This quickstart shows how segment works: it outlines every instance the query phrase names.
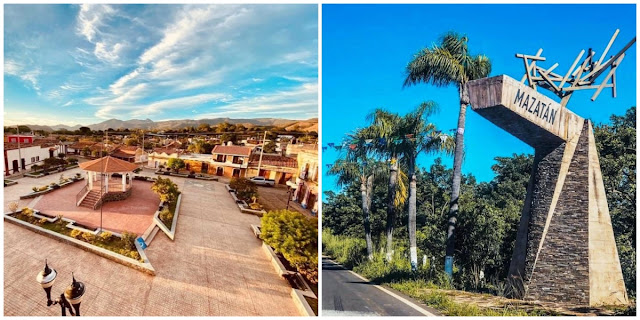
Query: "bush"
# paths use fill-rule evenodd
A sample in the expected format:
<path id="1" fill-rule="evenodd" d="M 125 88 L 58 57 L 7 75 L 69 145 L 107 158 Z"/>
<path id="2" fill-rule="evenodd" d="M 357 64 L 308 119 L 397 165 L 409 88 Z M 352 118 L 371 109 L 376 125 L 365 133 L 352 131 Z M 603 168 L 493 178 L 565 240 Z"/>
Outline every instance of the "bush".
<path id="1" fill-rule="evenodd" d="M 99 235 L 100 238 L 104 241 L 109 241 L 113 235 L 112 234 L 111 232 L 106 231 L 102 231 Z"/>
<path id="2" fill-rule="evenodd" d="M 35 187 L 35 186 L 31 189 L 35 192 L 38 192 L 39 191 L 39 187 Z"/>
<path id="3" fill-rule="evenodd" d="M 243 200 L 248 201 L 254 197 L 258 198 L 257 187 L 254 183 L 249 180 L 245 178 L 239 177 L 241 178 L 232 178 L 229 184 L 230 188 L 236 190 L 236 194 L 239 199 Z"/>
<path id="4" fill-rule="evenodd" d="M 344 236 L 333 235 L 329 228 L 323 228 L 322 247 L 324 252 L 330 256 L 336 261 L 348 268 L 351 268 L 357 265 L 366 258 L 366 243 L 364 239 L 352 238 Z"/>
<path id="5" fill-rule="evenodd" d="M 121 240 L 123 247 L 129 250 L 136 250 L 135 241 L 137 237 L 137 235 L 133 233 L 127 232 L 129 231 L 123 231 L 121 238 Z"/>
<path id="6" fill-rule="evenodd" d="M 29 217 L 33 216 L 34 211 L 31 209 L 27 207 L 26 207 L 22 209 L 21 213 L 26 216 Z"/>
<path id="7" fill-rule="evenodd" d="M 19 204 L 17 201 L 13 201 L 9 203 L 8 207 L 11 212 L 16 212 L 18 210 Z"/>
<path id="8" fill-rule="evenodd" d="M 182 159 L 176 158 L 171 158 L 168 160 L 167 167 L 172 169 L 177 173 L 178 173 L 180 169 L 185 168 L 186 164 L 185 163 Z"/>
<path id="9" fill-rule="evenodd" d="M 310 281 L 317 284 L 317 270 L 318 257 L 317 244 L 318 232 L 316 219 L 309 219 L 302 214 L 296 211 L 282 210 L 267 212 L 261 219 L 261 237 L 265 243 L 274 248 L 276 252 L 281 253 L 285 259 Z"/>
<path id="10" fill-rule="evenodd" d="M 41 225 L 43 225 L 48 222 L 47 218 L 42 218 L 37 222 Z"/>
<path id="11" fill-rule="evenodd" d="M 82 236 L 82 231 L 77 229 L 73 229 L 70 234 L 71 237 L 73 238 L 80 239 Z"/>
<path id="12" fill-rule="evenodd" d="M 37 190 L 40 191 L 45 191 L 49 189 L 49 186 L 44 186 L 42 187 L 41 187 Z"/>
<path id="13" fill-rule="evenodd" d="M 74 165 L 78 163 L 78 159 L 76 158 L 68 158 L 67 160 L 69 164 Z"/>
<path id="14" fill-rule="evenodd" d="M 82 234 L 82 238 L 86 241 L 90 243 L 94 241 L 95 239 L 95 235 L 93 233 L 89 232 L 83 232 Z"/>
<path id="15" fill-rule="evenodd" d="M 172 203 L 176 201 L 179 194 L 180 193 L 176 184 L 172 182 L 169 178 L 164 178 L 158 177 L 154 183 L 153 181 L 152 187 L 152 191 L 156 193 L 160 198 L 162 202 Z"/>
<path id="16" fill-rule="evenodd" d="M 174 215 L 174 213 L 170 211 L 168 206 L 167 206 L 159 213 L 159 217 L 162 222 L 169 228 L 171 227 Z"/>

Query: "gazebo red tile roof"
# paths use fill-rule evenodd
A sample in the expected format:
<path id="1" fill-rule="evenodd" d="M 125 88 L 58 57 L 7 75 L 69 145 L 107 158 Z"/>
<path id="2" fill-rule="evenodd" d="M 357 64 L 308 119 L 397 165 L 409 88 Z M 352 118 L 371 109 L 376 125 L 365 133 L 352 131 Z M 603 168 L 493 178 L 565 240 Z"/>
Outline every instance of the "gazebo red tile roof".
<path id="1" fill-rule="evenodd" d="M 99 172 L 113 173 L 122 172 L 131 172 L 139 167 L 135 164 L 109 156 L 107 156 L 102 158 L 78 164 L 80 168 L 86 171 Z"/>

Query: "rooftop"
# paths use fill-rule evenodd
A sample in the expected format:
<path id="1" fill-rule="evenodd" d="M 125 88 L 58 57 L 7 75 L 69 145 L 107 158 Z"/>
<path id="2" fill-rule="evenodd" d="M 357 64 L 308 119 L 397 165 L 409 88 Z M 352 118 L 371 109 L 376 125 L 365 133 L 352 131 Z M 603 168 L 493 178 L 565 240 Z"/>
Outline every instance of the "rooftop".
<path id="1" fill-rule="evenodd" d="M 110 156 L 107 156 L 102 158 L 82 163 L 79 164 L 80 168 L 86 171 L 114 173 L 119 172 L 129 172 L 134 170 L 138 168 L 137 164 L 130 163 L 126 161 L 114 158 Z"/>
<path id="2" fill-rule="evenodd" d="M 275 154 L 263 154 L 262 161 L 261 165 L 293 168 L 297 168 L 297 159 L 295 158 L 288 157 Z M 249 166 L 253 167 L 258 165 L 260 158 L 260 154 L 253 154 L 250 158 Z"/>
<path id="3" fill-rule="evenodd" d="M 247 156 L 251 155 L 253 148 L 244 146 L 228 146 L 216 145 L 212 151 L 212 154 L 221 154 L 232 155 Z"/>

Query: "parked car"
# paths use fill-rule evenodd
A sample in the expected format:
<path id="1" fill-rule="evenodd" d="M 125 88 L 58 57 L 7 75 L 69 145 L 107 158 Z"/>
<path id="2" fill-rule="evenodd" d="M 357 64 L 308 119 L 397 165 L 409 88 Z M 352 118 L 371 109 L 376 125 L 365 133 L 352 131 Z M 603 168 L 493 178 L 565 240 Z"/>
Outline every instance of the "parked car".
<path id="1" fill-rule="evenodd" d="M 252 182 L 257 185 L 268 186 L 274 186 L 275 184 L 275 180 L 271 179 L 267 179 L 263 177 L 258 176 L 248 179 Z"/>

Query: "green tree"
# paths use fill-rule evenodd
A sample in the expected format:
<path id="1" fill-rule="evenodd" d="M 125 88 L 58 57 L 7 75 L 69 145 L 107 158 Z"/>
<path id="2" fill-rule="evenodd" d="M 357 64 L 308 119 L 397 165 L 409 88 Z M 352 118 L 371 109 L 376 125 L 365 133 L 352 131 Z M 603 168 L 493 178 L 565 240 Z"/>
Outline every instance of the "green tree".
<path id="1" fill-rule="evenodd" d="M 157 177 L 153 183 L 151 188 L 153 192 L 157 194 L 162 202 L 170 203 L 174 203 L 176 201 L 179 194 L 180 193 L 177 185 L 168 178 Z"/>
<path id="2" fill-rule="evenodd" d="M 187 148 L 188 151 L 194 153 L 202 154 L 205 153 L 204 142 L 202 139 L 195 139 Z"/>
<path id="3" fill-rule="evenodd" d="M 207 132 L 211 130 L 211 128 L 209 124 L 207 123 L 202 123 L 198 126 L 197 130 L 201 132 Z"/>
<path id="4" fill-rule="evenodd" d="M 224 133 L 220 138 L 220 140 L 224 143 L 231 142 L 235 144 L 237 141 L 237 135 L 234 133 Z"/>
<path id="5" fill-rule="evenodd" d="M 628 295 L 634 297 L 636 293 L 636 162 L 636 106 L 628 109 L 625 114 L 620 116 L 614 115 L 610 117 L 610 124 L 603 124 L 595 127 L 594 133 L 604 183 L 619 256 Z"/>
<path id="6" fill-rule="evenodd" d="M 333 165 L 328 172 L 328 174 L 338 176 L 337 183 L 340 186 L 345 186 L 352 183 L 359 183 L 361 196 L 362 224 L 363 224 L 367 251 L 367 256 L 369 260 L 373 260 L 373 247 L 371 231 L 371 222 L 370 212 L 372 197 L 374 180 L 379 179 L 381 171 L 384 169 L 383 165 L 372 158 L 370 149 L 367 145 L 367 129 L 357 131 L 353 134 L 347 135 L 346 141 L 354 142 L 358 141 L 356 148 L 348 148 L 346 152 L 342 152 L 339 159 Z"/>
<path id="7" fill-rule="evenodd" d="M 254 197 L 258 197 L 257 186 L 252 182 L 248 179 L 241 177 L 236 178 L 232 178 L 229 184 L 230 188 L 236 190 L 236 194 L 239 199 L 247 201 L 251 200 Z"/>
<path id="8" fill-rule="evenodd" d="M 456 137 L 456 147 L 454 158 L 451 204 L 449 215 L 448 238 L 446 249 L 447 263 L 445 263 L 445 271 L 452 276 L 455 233 L 455 227 L 457 219 L 459 201 L 462 159 L 464 151 L 464 134 L 467 104 L 469 104 L 469 95 L 465 84 L 471 80 L 487 77 L 491 71 L 491 63 L 486 55 L 470 55 L 467 44 L 469 38 L 451 31 L 442 37 L 439 44 L 435 44 L 429 48 L 425 48 L 418 52 L 406 68 L 407 76 L 403 86 L 410 86 L 422 82 L 441 87 L 452 85 L 457 86 L 459 95 L 460 108 L 458 120 L 458 127 Z"/>
<path id="9" fill-rule="evenodd" d="M 318 268 L 317 270 L 318 258 L 317 244 L 318 234 L 317 219 L 311 219 L 296 211 L 282 210 L 267 212 L 261 219 L 261 238 L 277 252 L 282 254 L 284 258 L 309 280 L 314 283 L 317 283 Z"/>
<path id="10" fill-rule="evenodd" d="M 416 163 L 418 155 L 422 153 L 429 154 L 442 151 L 452 154 L 454 146 L 453 139 L 445 135 L 440 134 L 440 132 L 434 124 L 428 122 L 428 117 L 434 113 L 438 106 L 435 102 L 429 101 L 420 105 L 413 111 L 402 118 L 399 134 L 405 137 L 398 143 L 398 150 L 402 160 L 406 164 L 408 171 L 409 184 L 408 223 L 408 229 L 410 244 L 410 262 L 412 270 L 416 272 L 418 263 L 417 256 L 416 224 L 417 206 L 417 200 L 416 196 L 417 188 Z"/>
<path id="11" fill-rule="evenodd" d="M 263 151 L 266 153 L 275 153 L 276 151 L 276 144 L 272 141 L 268 141 L 264 146 L 264 147 Z"/>
<path id="12" fill-rule="evenodd" d="M 170 158 L 167 163 L 168 167 L 172 169 L 177 173 L 180 171 L 178 170 L 185 168 L 186 164 L 185 163 L 182 159 L 176 158 Z"/>
<path id="13" fill-rule="evenodd" d="M 406 185 L 402 184 L 398 184 L 399 170 L 399 163 L 398 158 L 400 150 L 395 142 L 400 138 L 402 118 L 398 115 L 387 111 L 383 109 L 377 109 L 368 117 L 372 120 L 372 124 L 369 128 L 371 136 L 375 140 L 374 151 L 385 160 L 388 160 L 390 164 L 390 171 L 388 183 L 387 202 L 386 243 L 386 257 L 387 261 L 391 261 L 393 254 L 393 234 L 397 208 L 402 207 L 407 198 Z"/>
<path id="14" fill-rule="evenodd" d="M 91 129 L 89 127 L 83 126 L 78 129 L 81 134 L 83 135 L 87 135 L 91 134 Z"/>

